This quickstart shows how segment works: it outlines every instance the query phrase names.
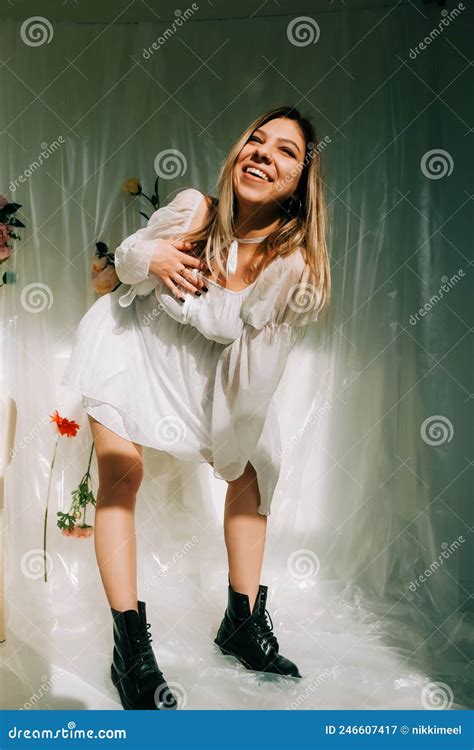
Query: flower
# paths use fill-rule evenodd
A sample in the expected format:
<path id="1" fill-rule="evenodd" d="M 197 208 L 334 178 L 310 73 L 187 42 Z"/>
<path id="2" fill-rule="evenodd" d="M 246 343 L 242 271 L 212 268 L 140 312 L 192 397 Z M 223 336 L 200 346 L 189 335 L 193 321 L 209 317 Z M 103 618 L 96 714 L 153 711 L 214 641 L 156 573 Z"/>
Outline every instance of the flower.
<path id="1" fill-rule="evenodd" d="M 92 536 L 93 534 L 94 527 L 89 525 L 83 525 L 79 526 L 75 526 L 72 528 L 67 528 L 62 530 L 62 533 L 66 536 L 71 537 L 82 538 L 86 538 Z"/>
<path id="2" fill-rule="evenodd" d="M 93 526 L 86 524 L 86 511 L 88 505 L 96 506 L 96 501 L 92 487 L 92 483 L 90 471 L 92 458 L 94 447 L 94 443 L 92 443 L 87 469 L 78 486 L 72 493 L 72 501 L 71 506 L 68 512 L 57 511 L 57 525 L 64 535 L 77 537 L 81 538 L 91 536 L 93 532 Z M 78 525 L 77 521 L 82 516 L 82 523 Z"/>
<path id="3" fill-rule="evenodd" d="M 6 260 L 11 256 L 12 250 L 11 248 L 5 245 L 0 245 L 0 263 Z"/>
<path id="4" fill-rule="evenodd" d="M 106 267 L 107 263 L 107 259 L 104 255 L 103 257 L 94 259 L 91 266 L 91 271 L 93 275 L 99 273 Z"/>
<path id="5" fill-rule="evenodd" d="M 120 283 L 114 267 L 113 265 L 109 264 L 99 273 L 93 276 L 93 287 L 95 292 L 99 294 L 104 294 L 113 291 L 118 284 Z"/>
<path id="6" fill-rule="evenodd" d="M 4 223 L 0 223 L 0 247 L 3 246 L 7 246 L 9 235 L 8 226 Z"/>
<path id="7" fill-rule="evenodd" d="M 141 194 L 142 190 L 141 184 L 139 178 L 134 177 L 126 180 L 123 184 L 123 191 L 131 195 L 137 195 Z"/>
<path id="8" fill-rule="evenodd" d="M 43 549 L 44 571 L 44 581 L 47 582 L 47 528 L 48 512 L 51 484 L 55 462 L 60 436 L 75 437 L 80 427 L 76 422 L 60 416 L 57 409 L 51 416 L 51 421 L 56 423 L 58 430 L 51 463 L 50 468 L 48 485 L 44 515 L 43 532 Z"/>
<path id="9" fill-rule="evenodd" d="M 64 435 L 67 437 L 75 437 L 77 433 L 81 426 L 73 420 L 69 420 L 60 416 L 57 410 L 51 415 L 51 421 L 56 422 L 60 435 Z"/>

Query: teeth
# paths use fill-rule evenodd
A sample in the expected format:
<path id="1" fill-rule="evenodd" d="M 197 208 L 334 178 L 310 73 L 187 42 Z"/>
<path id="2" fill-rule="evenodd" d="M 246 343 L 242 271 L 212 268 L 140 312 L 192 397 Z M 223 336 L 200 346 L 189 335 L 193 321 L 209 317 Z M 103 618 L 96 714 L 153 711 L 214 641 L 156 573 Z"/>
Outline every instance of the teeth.
<path id="1" fill-rule="evenodd" d="M 246 167 L 246 172 L 254 174 L 262 178 L 268 182 L 268 178 L 266 174 L 257 168 L 249 167 L 247 169 Z"/>

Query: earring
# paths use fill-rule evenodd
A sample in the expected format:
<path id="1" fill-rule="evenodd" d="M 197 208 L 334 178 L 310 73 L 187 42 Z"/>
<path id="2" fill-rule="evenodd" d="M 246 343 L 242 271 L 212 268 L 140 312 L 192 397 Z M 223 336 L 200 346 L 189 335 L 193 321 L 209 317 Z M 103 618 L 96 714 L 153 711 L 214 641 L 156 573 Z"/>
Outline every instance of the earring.
<path id="1" fill-rule="evenodd" d="M 301 211 L 302 207 L 302 201 L 298 196 L 295 201 L 295 196 L 292 195 L 287 205 L 286 211 L 290 216 L 294 217 L 298 216 Z"/>

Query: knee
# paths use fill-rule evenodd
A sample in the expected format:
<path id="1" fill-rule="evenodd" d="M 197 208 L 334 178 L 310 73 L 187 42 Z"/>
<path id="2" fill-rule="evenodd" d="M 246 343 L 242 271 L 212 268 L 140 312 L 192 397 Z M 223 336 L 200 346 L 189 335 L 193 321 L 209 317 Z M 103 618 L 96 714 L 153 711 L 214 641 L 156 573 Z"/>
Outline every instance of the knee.
<path id="1" fill-rule="evenodd" d="M 111 456 L 105 457 L 101 460 L 99 469 L 100 483 L 103 494 L 110 495 L 111 497 L 124 494 L 129 496 L 137 493 L 140 487 L 143 477 L 143 462 L 141 458 L 125 459 L 121 457 Z"/>

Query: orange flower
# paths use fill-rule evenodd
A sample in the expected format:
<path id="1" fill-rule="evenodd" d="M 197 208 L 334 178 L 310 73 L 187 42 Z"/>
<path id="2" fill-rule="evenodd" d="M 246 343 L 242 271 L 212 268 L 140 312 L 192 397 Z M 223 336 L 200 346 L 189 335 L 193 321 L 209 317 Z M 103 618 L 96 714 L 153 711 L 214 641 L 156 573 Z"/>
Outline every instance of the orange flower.
<path id="1" fill-rule="evenodd" d="M 75 526 L 71 529 L 63 529 L 62 532 L 65 536 L 80 538 L 87 538 L 93 535 L 94 526 Z"/>
<path id="2" fill-rule="evenodd" d="M 68 437 L 72 437 L 76 436 L 77 432 L 80 428 L 80 425 L 76 422 L 60 416 L 56 409 L 55 412 L 51 415 L 51 421 L 56 423 L 59 433 Z"/>
<path id="3" fill-rule="evenodd" d="M 113 265 L 109 265 L 100 272 L 101 273 L 95 274 L 95 278 L 93 278 L 93 288 L 96 293 L 102 295 L 111 292 L 116 287 L 119 282 L 115 269 Z"/>

